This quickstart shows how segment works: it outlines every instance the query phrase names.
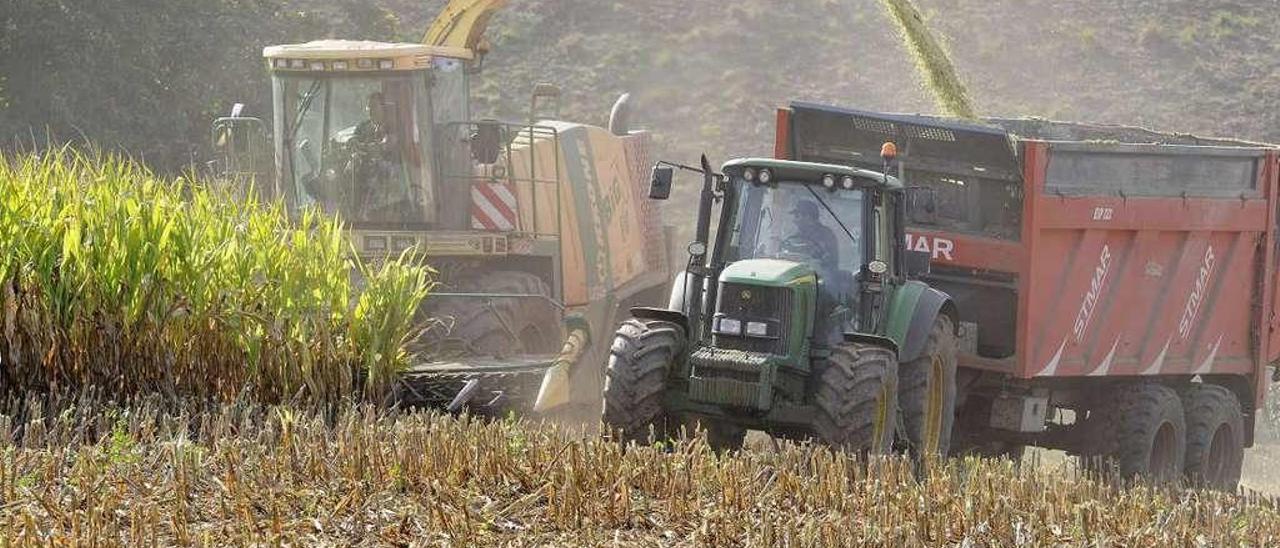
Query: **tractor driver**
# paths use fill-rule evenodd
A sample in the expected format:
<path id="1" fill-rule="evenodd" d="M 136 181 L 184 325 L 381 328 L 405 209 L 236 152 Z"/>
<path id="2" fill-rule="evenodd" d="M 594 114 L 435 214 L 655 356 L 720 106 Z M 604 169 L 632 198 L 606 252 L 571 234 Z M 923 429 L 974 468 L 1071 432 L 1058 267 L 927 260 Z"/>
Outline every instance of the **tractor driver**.
<path id="1" fill-rule="evenodd" d="M 787 237 L 782 244 L 783 249 L 794 251 L 812 258 L 819 284 L 818 309 L 821 317 L 830 318 L 835 321 L 823 322 L 830 326 L 830 330 L 825 335 L 829 341 L 838 342 L 844 329 L 843 320 L 835 320 L 833 315 L 838 314 L 849 288 L 849 281 L 844 278 L 849 275 L 840 270 L 838 256 L 839 245 L 835 233 L 820 221 L 823 209 L 813 200 L 801 200 L 796 202 L 791 211 L 795 228 L 794 233 Z M 821 339 L 823 335 L 814 334 Z"/>
<path id="2" fill-rule="evenodd" d="M 823 269 L 832 272 L 838 267 L 838 244 L 834 232 L 820 221 L 821 210 L 818 204 L 811 200 L 798 200 L 791 210 L 796 231 L 783 241 L 784 248 L 800 252 L 815 259 Z"/>

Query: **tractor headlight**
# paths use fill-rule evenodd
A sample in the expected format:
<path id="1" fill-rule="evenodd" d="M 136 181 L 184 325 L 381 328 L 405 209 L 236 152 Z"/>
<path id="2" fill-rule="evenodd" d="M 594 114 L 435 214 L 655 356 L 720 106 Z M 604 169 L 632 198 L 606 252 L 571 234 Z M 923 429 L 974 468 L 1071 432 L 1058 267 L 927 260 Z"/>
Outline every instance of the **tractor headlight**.
<path id="1" fill-rule="evenodd" d="M 764 322 L 747 322 L 746 327 L 746 333 L 748 336 L 761 337 L 768 337 L 768 324 Z"/>
<path id="2" fill-rule="evenodd" d="M 734 335 L 742 335 L 742 323 L 740 320 L 728 318 L 718 318 L 717 321 L 716 332 L 721 334 Z"/>
<path id="3" fill-rule="evenodd" d="M 761 184 L 767 184 L 771 183 L 772 179 L 772 170 L 764 168 L 759 171 L 758 179 Z"/>
<path id="4" fill-rule="evenodd" d="M 846 190 L 852 190 L 855 185 L 855 179 L 851 176 L 847 175 L 842 178 L 841 183 L 842 188 Z"/>
<path id="5" fill-rule="evenodd" d="M 745 181 L 750 182 L 755 182 L 756 178 L 756 172 L 754 168 L 750 168 L 748 167 L 743 170 L 742 176 Z"/>
<path id="6" fill-rule="evenodd" d="M 822 177 L 822 184 L 825 188 L 829 189 L 833 189 L 836 183 L 836 179 L 834 175 L 827 174 Z"/>

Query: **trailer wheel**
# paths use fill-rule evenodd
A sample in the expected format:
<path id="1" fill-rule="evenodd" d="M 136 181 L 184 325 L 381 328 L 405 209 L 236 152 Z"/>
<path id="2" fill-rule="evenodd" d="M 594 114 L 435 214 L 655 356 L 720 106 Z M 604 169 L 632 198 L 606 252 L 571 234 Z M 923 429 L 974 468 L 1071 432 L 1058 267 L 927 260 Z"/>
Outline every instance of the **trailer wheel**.
<path id="1" fill-rule="evenodd" d="M 956 375 L 958 346 L 952 319 L 944 314 L 939 314 L 935 320 L 923 353 L 915 360 L 901 365 L 900 376 L 899 400 L 905 431 L 897 433 L 903 448 L 910 452 L 915 459 L 922 462 L 925 456 L 938 457 L 948 455 L 956 412 Z"/>
<path id="2" fill-rule="evenodd" d="M 1185 418 L 1180 398 L 1172 388 L 1152 383 L 1142 383 L 1117 389 L 1107 395 L 1108 402 L 1100 411 L 1095 424 L 1102 429 L 1101 435 L 1106 449 L 1100 456 L 1114 463 L 1123 479 L 1142 478 L 1155 483 L 1172 483 L 1182 475 L 1185 459 L 1187 434 Z"/>
<path id="3" fill-rule="evenodd" d="M 558 350 L 561 327 L 558 311 L 546 297 L 502 297 L 478 298 L 445 296 L 429 315 L 452 326 L 427 341 L 428 348 L 440 354 L 456 354 L 503 357 L 529 353 L 552 353 Z M 547 284 L 534 274 L 518 271 L 495 271 L 460 285 L 459 292 L 551 296 Z"/>
<path id="4" fill-rule="evenodd" d="M 663 405 L 663 397 L 667 387 L 667 379 L 672 365 L 684 349 L 685 337 L 682 328 L 673 323 L 663 321 L 628 319 L 618 328 L 610 351 L 603 390 L 604 402 L 602 420 L 606 429 L 616 431 L 623 443 L 636 442 L 665 441 L 678 433 L 679 421 L 669 415 Z"/>
<path id="5" fill-rule="evenodd" d="M 819 412 L 815 426 L 815 433 L 822 442 L 839 449 L 866 454 L 882 454 L 891 450 L 896 422 L 898 401 L 898 367 L 893 351 L 882 347 L 858 344 L 848 344 L 835 347 L 819 375 L 815 401 Z"/>
<path id="6" fill-rule="evenodd" d="M 1244 453 L 1243 436 L 1243 415 L 1238 397 L 1224 387 L 1208 384 L 1195 384 L 1183 393 L 1183 402 L 1186 416 L 1187 440 L 1185 476 L 1195 485 L 1228 491 L 1235 491 L 1241 476 Z"/>

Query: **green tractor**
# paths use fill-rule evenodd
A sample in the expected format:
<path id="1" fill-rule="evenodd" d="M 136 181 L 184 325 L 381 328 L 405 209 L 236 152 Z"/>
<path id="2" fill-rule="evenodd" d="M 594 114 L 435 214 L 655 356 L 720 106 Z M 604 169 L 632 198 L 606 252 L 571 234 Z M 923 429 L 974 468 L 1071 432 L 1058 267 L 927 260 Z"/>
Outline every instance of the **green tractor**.
<path id="1" fill-rule="evenodd" d="M 676 279 L 667 308 L 632 308 L 632 317 L 618 328 L 608 361 L 603 422 L 627 443 L 669 439 L 696 426 L 706 430 L 710 444 L 718 451 L 739 449 L 749 428 L 792 439 L 814 439 L 839 449 L 863 454 L 905 450 L 915 456 L 944 455 L 948 449 L 954 416 L 958 340 L 956 307 L 948 295 L 912 278 L 928 271 L 928 253 L 906 250 L 904 230 L 906 191 L 897 178 L 885 174 L 895 153 L 892 144 L 885 144 L 885 173 L 835 165 L 752 158 L 729 161 L 715 174 L 704 156 L 701 169 L 661 161 L 654 167 L 650 199 L 667 199 L 676 168 L 703 173 L 703 182 L 694 241 L 690 244 L 688 266 Z M 710 241 L 713 210 L 718 209 L 714 241 Z"/>

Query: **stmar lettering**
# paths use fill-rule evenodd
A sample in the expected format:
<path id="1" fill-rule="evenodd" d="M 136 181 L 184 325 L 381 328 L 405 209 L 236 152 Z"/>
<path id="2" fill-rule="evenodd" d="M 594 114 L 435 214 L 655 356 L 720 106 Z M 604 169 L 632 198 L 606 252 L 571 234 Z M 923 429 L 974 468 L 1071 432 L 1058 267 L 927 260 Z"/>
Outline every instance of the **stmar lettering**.
<path id="1" fill-rule="evenodd" d="M 1111 262 L 1110 246 L 1104 245 L 1101 251 L 1098 265 L 1096 266 L 1091 279 L 1089 287 L 1079 308 L 1073 327 L 1073 334 L 1077 342 L 1081 341 L 1094 313 L 1102 291 L 1105 285 Z"/>
<path id="2" fill-rule="evenodd" d="M 1187 300 L 1178 328 L 1179 337 L 1186 339 L 1190 334 L 1192 326 L 1201 308 L 1216 261 L 1212 246 L 1209 246 L 1204 256 L 1192 291 Z"/>

